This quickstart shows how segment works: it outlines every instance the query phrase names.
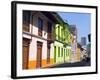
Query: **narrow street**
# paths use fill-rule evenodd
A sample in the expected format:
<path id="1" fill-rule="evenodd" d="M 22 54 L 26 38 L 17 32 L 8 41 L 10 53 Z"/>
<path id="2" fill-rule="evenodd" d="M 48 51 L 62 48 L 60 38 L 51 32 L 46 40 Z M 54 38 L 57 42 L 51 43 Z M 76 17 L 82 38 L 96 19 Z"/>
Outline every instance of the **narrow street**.
<path id="1" fill-rule="evenodd" d="M 52 66 L 49 67 L 52 68 L 56 68 L 59 67 L 57 68 L 66 67 L 77 67 L 86 66 L 90 66 L 90 61 L 86 62 L 87 61 L 80 61 L 82 62 L 71 63 L 67 63 L 59 64 Z"/>

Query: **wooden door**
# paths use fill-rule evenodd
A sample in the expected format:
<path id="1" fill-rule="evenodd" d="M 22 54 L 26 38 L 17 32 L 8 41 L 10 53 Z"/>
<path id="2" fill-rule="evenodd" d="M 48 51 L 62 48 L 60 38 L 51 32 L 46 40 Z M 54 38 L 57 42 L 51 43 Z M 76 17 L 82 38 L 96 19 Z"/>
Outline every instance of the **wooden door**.
<path id="1" fill-rule="evenodd" d="M 23 59 L 22 63 L 23 61 L 22 65 L 23 70 L 24 69 L 28 69 L 28 65 L 29 53 L 29 42 L 31 42 L 27 39 L 23 39 L 23 53 L 22 57 L 23 55 L 22 61 Z"/>
<path id="2" fill-rule="evenodd" d="M 37 42 L 37 62 L 36 67 L 39 68 L 41 67 L 42 59 L 42 43 L 41 42 Z"/>
<path id="3" fill-rule="evenodd" d="M 48 43 L 47 46 L 47 63 L 50 63 L 50 43 Z"/>

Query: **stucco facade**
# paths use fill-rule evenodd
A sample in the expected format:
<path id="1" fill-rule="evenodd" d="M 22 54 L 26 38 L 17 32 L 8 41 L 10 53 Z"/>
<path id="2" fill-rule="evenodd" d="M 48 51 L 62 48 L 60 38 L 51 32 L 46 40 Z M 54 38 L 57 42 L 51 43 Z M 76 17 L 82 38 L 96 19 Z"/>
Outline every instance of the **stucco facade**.
<path id="1" fill-rule="evenodd" d="M 66 63 L 64 62 L 68 63 L 80 61 L 80 50 L 77 46 L 77 36 L 72 33 L 70 29 L 70 25 L 69 24 L 64 22 L 58 14 L 48 12 L 40 11 L 23 11 L 23 38 L 22 36 L 23 42 L 23 69 L 29 69 L 44 68 L 55 64 Z"/>
<path id="2" fill-rule="evenodd" d="M 69 27 L 64 25 L 58 24 L 56 24 L 55 29 L 55 35 L 56 35 L 54 43 L 54 61 L 55 63 L 59 63 L 70 62 L 71 58 L 71 47 L 70 42 L 71 44 L 70 40 L 71 42 L 70 38 L 70 36 L 71 38 L 70 33 L 67 27 Z"/>
<path id="3" fill-rule="evenodd" d="M 29 54 L 28 65 L 28 69 L 33 69 L 38 67 L 36 67 L 37 63 L 37 56 L 39 56 L 37 52 L 38 52 L 38 50 L 37 46 L 38 42 L 41 42 L 42 43 L 41 56 L 41 64 L 40 62 L 41 66 L 39 67 L 44 67 L 54 63 L 54 59 L 53 61 L 54 56 L 52 52 L 53 50 L 53 48 L 51 48 L 53 45 L 54 44 L 50 43 L 50 56 L 49 54 L 50 58 L 50 62 L 48 64 L 47 59 L 47 53 L 48 55 L 47 47 L 48 49 L 47 45 L 49 41 L 48 40 L 48 31 L 47 30 L 48 26 L 47 22 L 49 22 L 53 25 L 51 26 L 52 28 L 52 32 L 51 33 L 53 34 L 53 28 L 55 25 L 55 23 L 44 15 L 42 14 L 44 13 L 38 12 L 31 12 L 30 15 L 30 23 L 32 24 L 29 25 L 30 29 L 29 32 L 24 31 L 23 34 L 23 38 L 26 38 L 30 40 L 29 49 Z M 41 18 L 43 21 L 43 25 L 42 36 L 39 36 L 38 33 L 38 18 Z M 51 36 L 53 37 L 53 35 Z"/>

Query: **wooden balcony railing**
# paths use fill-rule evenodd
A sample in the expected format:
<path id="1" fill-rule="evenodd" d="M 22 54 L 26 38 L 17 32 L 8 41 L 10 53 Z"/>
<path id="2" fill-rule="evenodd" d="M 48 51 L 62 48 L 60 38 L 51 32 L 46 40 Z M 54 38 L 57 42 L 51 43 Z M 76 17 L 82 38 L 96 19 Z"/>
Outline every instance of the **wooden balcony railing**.
<path id="1" fill-rule="evenodd" d="M 23 23 L 23 31 L 30 32 L 30 28 L 29 23 Z"/>
<path id="2" fill-rule="evenodd" d="M 47 38 L 49 41 L 54 41 L 54 34 L 52 33 L 48 33 Z"/>
<path id="3" fill-rule="evenodd" d="M 42 36 L 42 30 L 40 29 L 38 29 L 38 35 L 41 36 Z"/>

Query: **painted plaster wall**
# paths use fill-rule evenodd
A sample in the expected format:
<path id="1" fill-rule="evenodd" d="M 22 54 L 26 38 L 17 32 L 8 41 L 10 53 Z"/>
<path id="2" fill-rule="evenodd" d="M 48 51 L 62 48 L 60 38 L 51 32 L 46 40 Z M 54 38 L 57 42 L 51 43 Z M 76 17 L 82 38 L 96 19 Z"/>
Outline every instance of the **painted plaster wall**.
<path id="1" fill-rule="evenodd" d="M 71 34 L 70 31 L 68 30 L 68 28 L 67 28 L 68 26 L 63 26 L 59 24 L 56 24 L 56 26 L 55 26 L 55 34 L 56 34 L 56 36 L 55 39 L 56 41 L 54 42 L 54 46 L 56 46 L 56 51 L 54 51 L 54 53 L 55 55 L 54 55 L 55 57 L 54 58 L 57 58 L 55 60 L 56 63 L 63 63 L 65 61 L 65 62 L 70 62 L 71 59 L 71 54 L 72 52 L 71 52 L 71 46 L 66 45 L 66 47 L 64 47 L 65 44 L 68 44 L 71 45 L 71 40 L 70 37 L 71 37 Z M 58 47 L 60 47 L 60 50 L 58 50 Z M 59 53 L 60 53 L 60 56 L 59 56 Z M 60 51 L 60 52 L 59 52 Z M 56 53 L 55 52 L 56 52 Z M 62 56 L 63 55 L 63 56 Z"/>
<path id="2" fill-rule="evenodd" d="M 56 51 L 54 51 L 54 54 L 57 55 L 53 57 L 57 60 L 56 61 L 55 63 L 57 63 L 70 62 L 71 60 L 71 54 L 72 54 L 71 50 L 71 46 L 69 46 L 63 47 L 63 44 L 56 41 L 55 40 L 54 47 L 56 47 Z M 60 55 L 59 57 L 59 52 L 58 47 L 60 47 Z M 62 50 L 63 48 L 63 52 Z M 54 48 L 54 50 L 55 50 L 55 49 Z M 55 54 L 55 52 L 56 52 L 56 53 Z"/>
<path id="3" fill-rule="evenodd" d="M 32 12 L 30 17 L 31 19 L 31 23 L 33 24 L 30 24 L 30 32 L 27 32 L 30 34 L 23 34 L 23 37 L 30 39 L 31 39 L 29 50 L 29 69 L 37 68 L 36 67 L 37 53 L 37 41 L 39 41 L 43 43 L 42 46 L 42 61 L 41 64 L 42 62 L 42 67 L 49 65 L 47 63 L 47 40 L 44 40 L 47 39 L 47 33 L 48 35 L 47 30 L 47 23 L 48 21 L 52 23 L 52 26 L 56 25 L 49 19 L 40 12 Z M 44 39 L 38 38 L 33 36 L 32 38 L 31 35 L 39 36 L 38 35 L 38 18 L 41 18 L 43 21 L 43 25 L 42 38 L 44 38 Z M 52 52 L 53 52 L 53 47 L 52 49 L 53 44 L 49 45 L 51 46 L 50 51 L 50 64 L 53 64 L 54 62 L 53 57 L 54 59 L 54 56 Z"/>
<path id="4" fill-rule="evenodd" d="M 53 26 L 55 24 L 51 21 L 40 12 L 35 13 L 37 14 L 33 14 L 32 18 L 33 16 L 33 21 L 32 19 L 33 23 L 33 24 L 32 28 L 33 26 L 32 33 L 33 34 L 38 36 L 38 17 L 42 19 L 43 21 L 43 26 L 42 37 L 46 39 L 47 39 L 47 23 L 48 21 L 52 22 Z M 37 44 L 36 46 L 37 42 L 38 41 L 43 42 L 42 53 L 42 58 L 45 59 L 46 59 L 47 53 L 47 40 L 43 40 L 35 37 L 32 37 L 32 41 L 30 45 L 30 60 L 34 60 L 32 59 L 36 60 L 37 48 Z M 34 51 L 34 55 L 33 53 Z"/>
<path id="5" fill-rule="evenodd" d="M 43 26 L 42 37 L 46 39 L 47 39 L 47 25 L 48 27 L 47 22 L 50 21 L 51 22 L 53 27 L 52 28 L 54 27 L 54 23 L 40 12 L 36 12 L 38 13 L 32 15 L 33 19 L 32 24 L 33 22 L 33 24 L 32 28 L 33 26 L 32 33 L 33 34 L 38 36 L 38 18 L 41 18 L 43 21 Z"/>

